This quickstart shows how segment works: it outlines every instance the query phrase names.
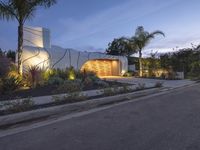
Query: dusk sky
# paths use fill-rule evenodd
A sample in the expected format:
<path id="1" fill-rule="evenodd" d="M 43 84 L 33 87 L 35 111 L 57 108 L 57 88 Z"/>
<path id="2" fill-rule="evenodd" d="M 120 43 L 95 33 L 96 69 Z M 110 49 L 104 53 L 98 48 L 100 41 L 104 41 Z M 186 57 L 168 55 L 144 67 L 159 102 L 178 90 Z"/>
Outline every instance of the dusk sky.
<path id="1" fill-rule="evenodd" d="M 161 30 L 166 34 L 166 38 L 160 37 L 156 38 L 146 49 L 146 53 L 150 52 L 151 50 L 158 51 L 156 50 L 165 51 L 171 50 L 177 46 L 180 47 L 189 47 L 191 43 L 198 44 L 200 43 L 200 0 L 58 0 L 58 3 L 49 9 L 39 9 L 35 15 L 33 20 L 26 22 L 26 25 L 31 26 L 40 26 L 48 28 L 51 30 L 51 42 L 52 44 L 61 46 L 65 48 L 72 48 L 80 50 L 93 51 L 99 51 L 104 52 L 109 42 L 116 38 L 123 36 L 130 36 L 134 35 L 136 27 L 142 25 L 148 31 Z M 0 20 L 0 48 L 5 49 L 16 49 L 17 41 L 17 23 L 13 21 L 8 22 L 6 21 Z"/>

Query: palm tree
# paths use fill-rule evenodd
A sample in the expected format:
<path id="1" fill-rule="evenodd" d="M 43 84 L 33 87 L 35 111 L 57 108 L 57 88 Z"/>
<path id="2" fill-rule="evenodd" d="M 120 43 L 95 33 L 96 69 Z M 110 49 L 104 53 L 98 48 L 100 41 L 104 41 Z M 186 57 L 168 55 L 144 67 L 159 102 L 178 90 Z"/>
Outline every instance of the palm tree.
<path id="1" fill-rule="evenodd" d="M 131 39 L 132 43 L 132 44 L 136 46 L 138 50 L 139 54 L 139 74 L 141 78 L 142 76 L 143 67 L 142 64 L 142 51 L 144 48 L 145 47 L 149 44 L 151 40 L 155 38 L 156 35 L 161 35 L 165 37 L 165 34 L 161 31 L 157 30 L 153 32 L 149 33 L 148 31 L 145 31 L 143 26 L 140 26 L 136 29 L 135 34 Z"/>
<path id="2" fill-rule="evenodd" d="M 130 40 L 131 42 L 130 38 L 125 37 L 121 37 L 116 39 L 115 39 L 110 43 L 108 45 L 108 49 L 106 51 L 107 54 L 112 55 L 118 55 L 127 56 L 128 60 L 132 54 L 137 53 L 137 50 L 134 44 L 130 44 Z"/>
<path id="3" fill-rule="evenodd" d="M 18 73 L 21 74 L 22 74 L 22 62 L 21 58 L 23 49 L 23 26 L 27 19 L 32 19 L 37 8 L 37 7 L 41 6 L 47 8 L 48 8 L 57 2 L 55 1 L 57 0 L 8 0 L 6 1 L 0 1 L 0 19 L 7 20 L 7 21 L 16 19 L 18 23 L 18 46 L 17 50 L 18 58 Z"/>

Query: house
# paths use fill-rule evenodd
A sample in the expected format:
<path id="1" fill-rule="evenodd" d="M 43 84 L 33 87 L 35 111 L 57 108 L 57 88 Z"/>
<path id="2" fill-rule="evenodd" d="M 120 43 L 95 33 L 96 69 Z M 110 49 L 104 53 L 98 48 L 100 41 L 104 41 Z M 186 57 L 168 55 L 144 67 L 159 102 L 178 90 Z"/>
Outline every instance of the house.
<path id="1" fill-rule="evenodd" d="M 24 43 L 22 57 L 23 70 L 26 70 L 30 66 L 38 66 L 43 69 L 49 69 L 54 68 L 65 69 L 71 67 L 77 70 L 82 70 L 95 72 L 99 76 L 120 76 L 124 74 L 124 73 L 128 71 L 128 61 L 126 57 L 122 56 L 118 56 L 106 55 L 105 53 L 95 52 L 85 52 L 79 51 L 72 49 L 66 49 L 59 46 L 51 45 L 50 33 L 49 29 L 38 27 L 24 27 Z"/>

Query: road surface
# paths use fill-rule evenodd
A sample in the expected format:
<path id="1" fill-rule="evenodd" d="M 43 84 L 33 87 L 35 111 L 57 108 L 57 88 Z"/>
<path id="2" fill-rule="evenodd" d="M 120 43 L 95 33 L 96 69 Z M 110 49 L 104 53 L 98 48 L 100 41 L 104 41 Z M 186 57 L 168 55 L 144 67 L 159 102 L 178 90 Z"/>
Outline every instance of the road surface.
<path id="1" fill-rule="evenodd" d="M 0 150 L 200 150 L 200 85 L 196 85 L 196 86 L 169 93 L 165 95 L 153 97 L 145 100 L 123 104 L 104 110 L 96 112 L 79 117 L 61 121 L 56 123 L 33 129 L 12 135 L 6 136 L 0 138 Z"/>

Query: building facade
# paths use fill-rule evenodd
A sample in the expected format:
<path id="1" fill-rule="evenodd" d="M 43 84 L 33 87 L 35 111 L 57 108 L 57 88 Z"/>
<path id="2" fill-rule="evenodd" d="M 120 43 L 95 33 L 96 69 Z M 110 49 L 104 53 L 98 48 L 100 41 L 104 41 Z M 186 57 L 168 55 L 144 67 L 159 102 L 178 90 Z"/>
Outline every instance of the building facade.
<path id="1" fill-rule="evenodd" d="M 79 51 L 72 49 L 66 49 L 55 45 L 51 45 L 50 31 L 47 29 L 39 27 L 24 27 L 24 43 L 22 57 L 23 68 L 24 72 L 29 66 L 37 66 L 43 69 L 49 69 L 54 68 L 65 69 L 71 67 L 77 70 L 82 70 L 95 72 L 99 76 L 120 76 L 124 74 L 124 73 L 128 71 L 128 61 L 126 57 L 122 56 L 118 56 L 106 55 L 105 53 L 95 52 L 86 52 Z"/>

